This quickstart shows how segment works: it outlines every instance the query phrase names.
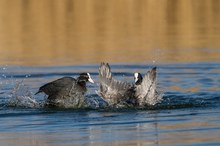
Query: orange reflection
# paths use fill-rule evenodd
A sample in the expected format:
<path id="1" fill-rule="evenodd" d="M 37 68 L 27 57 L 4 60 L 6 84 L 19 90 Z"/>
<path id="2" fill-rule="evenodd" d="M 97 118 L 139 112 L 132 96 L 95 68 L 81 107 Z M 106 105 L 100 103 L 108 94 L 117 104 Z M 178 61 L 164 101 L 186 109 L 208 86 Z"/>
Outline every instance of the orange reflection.
<path id="1" fill-rule="evenodd" d="M 162 0 L 116 0 L 108 1 L 98 0 L 94 1 L 88 0 L 70 0 L 66 1 L 54 0 L 40 0 L 36 1 L 16 0 L 16 1 L 0 0 L 0 44 L 1 64 L 38 65 L 61 65 L 84 64 L 98 63 L 102 61 L 127 63 L 142 62 L 172 62 L 215 61 L 219 61 L 220 55 L 220 19 L 218 19 L 220 14 L 220 3 L 215 0 Z"/>

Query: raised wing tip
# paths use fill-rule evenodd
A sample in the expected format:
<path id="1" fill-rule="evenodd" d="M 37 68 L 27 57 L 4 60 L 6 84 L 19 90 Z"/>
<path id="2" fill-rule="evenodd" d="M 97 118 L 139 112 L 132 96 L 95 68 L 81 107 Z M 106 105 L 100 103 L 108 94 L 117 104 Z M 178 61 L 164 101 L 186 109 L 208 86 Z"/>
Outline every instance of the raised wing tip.
<path id="1" fill-rule="evenodd" d="M 110 68 L 109 63 L 101 62 L 101 63 L 100 67 L 105 66 Z"/>
<path id="2" fill-rule="evenodd" d="M 110 67 L 108 63 L 101 62 L 101 64 L 99 68 L 99 72 L 100 76 L 110 79 L 111 79 L 111 75 L 112 77 L 111 72 L 111 71 Z"/>
<path id="3" fill-rule="evenodd" d="M 108 63 L 101 62 L 99 69 L 100 71 L 101 72 L 108 69 L 109 71 L 110 69 L 110 67 Z"/>
<path id="4" fill-rule="evenodd" d="M 157 69 L 158 68 L 154 67 L 150 70 L 149 69 L 145 75 L 143 80 L 147 81 L 148 80 L 154 81 L 156 79 Z"/>
<path id="5" fill-rule="evenodd" d="M 157 68 L 155 67 L 153 67 L 150 71 L 149 73 L 151 74 L 149 74 L 152 81 L 156 79 Z"/>
<path id="6" fill-rule="evenodd" d="M 153 66 L 152 71 L 156 72 L 157 68 L 158 67 L 154 67 Z"/>
<path id="7" fill-rule="evenodd" d="M 151 72 L 149 73 L 155 76 L 156 76 L 157 71 L 157 67 L 153 67 L 149 72 Z"/>

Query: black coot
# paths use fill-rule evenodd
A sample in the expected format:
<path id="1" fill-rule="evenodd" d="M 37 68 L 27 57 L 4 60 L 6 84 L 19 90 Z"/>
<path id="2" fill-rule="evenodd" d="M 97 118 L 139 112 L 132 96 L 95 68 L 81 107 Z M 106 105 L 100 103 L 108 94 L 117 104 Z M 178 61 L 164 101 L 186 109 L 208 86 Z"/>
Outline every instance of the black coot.
<path id="1" fill-rule="evenodd" d="M 46 103 L 46 105 L 50 106 L 67 107 L 79 108 L 83 106 L 85 101 L 85 99 L 84 94 L 85 94 L 87 90 L 86 86 L 86 82 L 90 81 L 88 82 L 94 83 L 94 82 L 91 78 L 90 74 L 88 73 L 81 73 L 79 77 L 77 79 L 70 77 L 63 77 L 61 78 L 46 84 L 40 87 L 38 92 L 36 94 L 43 92 L 48 96 Z"/>

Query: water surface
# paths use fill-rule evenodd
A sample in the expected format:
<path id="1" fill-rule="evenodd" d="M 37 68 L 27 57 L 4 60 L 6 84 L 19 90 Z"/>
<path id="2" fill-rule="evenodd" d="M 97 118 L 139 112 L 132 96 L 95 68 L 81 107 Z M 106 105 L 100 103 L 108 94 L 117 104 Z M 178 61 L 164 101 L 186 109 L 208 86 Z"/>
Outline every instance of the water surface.
<path id="1" fill-rule="evenodd" d="M 13 0 L 0 0 L 0 122 L 0 145 L 9 146 L 14 145 L 23 146 L 96 145 L 208 145 L 220 145 L 220 92 L 220 62 L 220 4 L 219 0 L 113 0 L 109 1 L 99 0 Z M 145 73 L 152 66 L 158 66 L 158 82 L 160 89 L 164 92 L 163 101 L 158 105 L 141 110 L 133 109 L 109 110 L 97 108 L 88 110 L 62 109 L 51 109 L 36 106 L 35 102 L 43 103 L 46 97 L 42 94 L 34 96 L 40 86 L 63 76 L 71 76 L 75 77 L 82 72 L 90 72 L 93 78 L 98 82 L 98 66 L 101 61 L 111 62 L 115 78 L 133 82 L 133 72 Z M 99 98 L 94 91 L 98 88 L 98 84 L 88 84 L 88 98 Z"/>
<path id="2" fill-rule="evenodd" d="M 5 66 L 1 67 L 1 81 L 0 108 L 0 141 L 1 145 L 25 145 L 29 146 L 38 145 L 56 146 L 61 145 L 67 146 L 72 145 L 169 145 L 219 145 L 220 125 L 220 95 L 219 91 L 220 87 L 220 78 L 219 80 L 220 67 L 219 63 L 181 63 L 177 64 L 132 64 L 128 65 L 124 64 L 112 64 L 115 79 L 133 81 L 133 72 L 138 71 L 145 73 L 151 67 L 155 65 L 158 67 L 158 83 L 160 87 L 164 92 L 164 100 L 158 105 L 141 110 L 129 109 L 112 110 L 98 109 L 95 110 L 55 109 L 36 107 L 29 103 L 26 97 L 22 98 L 28 102 L 17 101 L 14 106 L 7 105 L 11 99 L 14 101 L 13 94 L 20 96 L 29 94 L 33 95 L 38 89 L 43 84 L 63 76 L 71 76 L 76 77 L 80 72 L 89 71 L 94 79 L 98 82 L 98 75 L 97 73 L 98 65 L 70 66 L 31 67 L 17 66 Z M 88 84 L 88 96 L 98 98 L 94 91 L 98 89 L 96 84 Z M 33 97 L 39 102 L 44 101 L 44 95 L 42 94 Z M 23 81 L 20 89 L 13 89 L 17 83 Z"/>

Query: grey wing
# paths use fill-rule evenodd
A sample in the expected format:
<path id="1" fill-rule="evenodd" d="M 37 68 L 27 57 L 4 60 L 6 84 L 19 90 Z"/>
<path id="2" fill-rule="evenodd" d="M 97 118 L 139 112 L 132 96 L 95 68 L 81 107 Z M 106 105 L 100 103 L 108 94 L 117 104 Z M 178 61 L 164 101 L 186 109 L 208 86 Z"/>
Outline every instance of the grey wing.
<path id="1" fill-rule="evenodd" d="M 147 73 L 144 77 L 141 84 L 136 86 L 136 87 L 135 91 L 136 89 L 135 95 L 138 99 L 139 106 L 140 105 L 144 105 L 146 104 L 151 105 L 155 105 L 158 101 L 159 100 L 158 97 L 156 89 L 157 82 L 156 81 L 156 67 L 154 67 L 154 68 L 147 72 Z"/>
<path id="2" fill-rule="evenodd" d="M 76 81 L 74 78 L 70 77 L 64 77 L 62 78 L 61 78 L 46 84 L 41 87 L 40 86 L 39 92 L 43 92 L 48 95 L 50 96 L 58 93 L 59 92 L 63 92 L 67 90 L 70 90 Z"/>
<path id="3" fill-rule="evenodd" d="M 110 102 L 118 102 L 116 101 L 123 99 L 126 94 L 129 90 L 130 88 L 131 90 L 132 85 L 126 82 L 119 81 L 112 78 L 112 75 L 110 67 L 108 63 L 101 63 L 101 65 L 99 69 L 100 85 L 100 89 L 99 94 L 106 100 Z"/>
<path id="4" fill-rule="evenodd" d="M 102 62 L 99 69 L 99 76 L 105 79 L 107 79 L 111 80 L 112 79 L 112 75 L 110 67 L 108 63 L 106 63 Z"/>

